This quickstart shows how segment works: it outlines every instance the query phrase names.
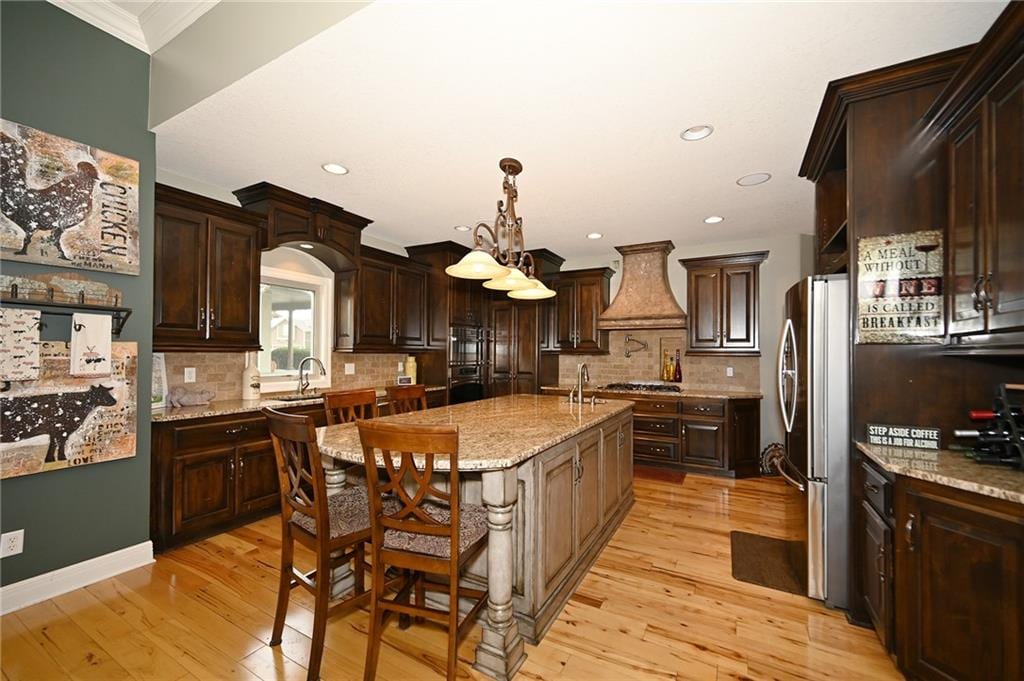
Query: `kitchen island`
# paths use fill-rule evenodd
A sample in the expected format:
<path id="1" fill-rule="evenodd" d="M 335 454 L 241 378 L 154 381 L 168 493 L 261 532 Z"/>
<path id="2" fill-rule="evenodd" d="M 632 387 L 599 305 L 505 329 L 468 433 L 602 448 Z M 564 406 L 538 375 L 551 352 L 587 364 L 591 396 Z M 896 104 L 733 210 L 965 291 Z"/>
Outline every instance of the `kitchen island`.
<path id="1" fill-rule="evenodd" d="M 595 404 L 569 405 L 563 397 L 536 395 L 515 395 L 385 417 L 385 421 L 424 425 L 458 425 L 462 502 L 484 504 L 488 513 L 488 549 L 469 566 L 464 579 L 486 585 L 489 595 L 486 615 L 481 618 L 483 634 L 476 652 L 475 668 L 499 680 L 510 679 L 525 660 L 524 641 L 539 641 L 623 520 L 633 502 L 632 453 L 632 402 L 612 399 Z M 331 486 L 338 489 L 347 476 L 361 479 L 363 455 L 356 426 L 350 424 L 320 428 L 319 439 Z M 443 470 L 448 462 L 436 461 L 436 468 Z"/>

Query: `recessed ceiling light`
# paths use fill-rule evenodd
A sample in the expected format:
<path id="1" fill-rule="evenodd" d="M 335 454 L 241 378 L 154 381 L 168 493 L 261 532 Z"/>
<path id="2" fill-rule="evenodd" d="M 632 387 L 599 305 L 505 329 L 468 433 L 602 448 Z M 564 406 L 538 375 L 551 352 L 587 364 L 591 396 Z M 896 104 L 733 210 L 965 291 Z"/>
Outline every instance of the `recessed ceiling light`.
<path id="1" fill-rule="evenodd" d="M 737 185 L 742 186 L 753 186 L 765 183 L 771 179 L 771 173 L 759 172 L 740 177 L 736 182 Z"/>
<path id="2" fill-rule="evenodd" d="M 465 225 L 458 225 L 454 227 L 455 230 L 461 232 L 469 232 L 471 228 L 469 226 Z"/>
<path id="3" fill-rule="evenodd" d="M 695 141 L 703 139 L 709 136 L 714 130 L 713 126 L 706 124 L 689 127 L 680 133 L 681 138 L 686 141 Z"/>
<path id="4" fill-rule="evenodd" d="M 306 250 L 313 250 L 314 248 L 315 247 L 311 244 L 306 243 L 303 243 L 299 244 L 299 247 Z"/>
<path id="5" fill-rule="evenodd" d="M 348 168 L 340 164 L 336 163 L 326 163 L 321 166 L 323 170 L 329 173 L 337 175 L 344 175 L 349 172 Z"/>
<path id="6" fill-rule="evenodd" d="M 593 240 L 595 240 L 603 238 L 603 234 L 597 232 L 587 233 L 587 238 Z"/>
<path id="7" fill-rule="evenodd" d="M 724 217 L 716 215 L 705 217 L 704 222 L 707 224 L 715 224 L 720 223 L 724 221 Z"/>

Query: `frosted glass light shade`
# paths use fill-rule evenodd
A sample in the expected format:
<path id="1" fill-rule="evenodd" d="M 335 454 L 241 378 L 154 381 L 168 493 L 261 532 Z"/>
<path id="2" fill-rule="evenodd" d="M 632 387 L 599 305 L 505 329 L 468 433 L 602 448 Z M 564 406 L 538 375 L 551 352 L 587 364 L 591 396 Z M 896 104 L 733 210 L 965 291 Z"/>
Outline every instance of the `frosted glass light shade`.
<path id="1" fill-rule="evenodd" d="M 520 270 L 516 268 L 506 268 L 507 272 L 506 276 L 497 277 L 484 283 L 483 286 L 488 289 L 502 291 L 511 291 L 531 288 L 534 286 L 531 280 Z"/>
<path id="2" fill-rule="evenodd" d="M 481 280 L 487 280 L 502 277 L 506 274 L 507 268 L 499 264 L 491 255 L 484 251 L 474 249 L 468 253 L 458 262 L 447 267 L 445 271 L 449 276 L 466 279 Z"/>
<path id="3" fill-rule="evenodd" d="M 519 300 L 538 300 L 550 298 L 556 295 L 554 291 L 548 288 L 541 282 L 533 277 L 527 279 L 534 285 L 529 288 L 509 291 L 508 297 Z"/>

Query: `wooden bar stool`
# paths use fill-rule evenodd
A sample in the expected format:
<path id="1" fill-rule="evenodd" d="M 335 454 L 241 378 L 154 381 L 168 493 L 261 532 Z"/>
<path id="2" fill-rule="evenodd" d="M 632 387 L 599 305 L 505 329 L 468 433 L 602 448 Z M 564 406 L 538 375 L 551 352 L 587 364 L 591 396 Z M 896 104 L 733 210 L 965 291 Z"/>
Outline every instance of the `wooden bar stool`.
<path id="1" fill-rule="evenodd" d="M 487 591 L 459 587 L 460 569 L 486 545 L 487 535 L 486 510 L 483 506 L 459 502 L 458 431 L 457 426 L 421 426 L 358 420 L 369 491 L 373 573 L 371 616 L 364 681 L 375 679 L 383 628 L 393 613 L 436 621 L 446 625 L 448 634 L 447 679 L 451 681 L 456 677 L 458 641 L 469 629 L 487 598 Z M 387 588 L 383 576 L 387 565 L 401 569 L 407 576 L 393 599 L 385 598 Z M 437 457 L 448 458 L 450 465 L 448 493 L 438 489 L 431 481 Z M 448 610 L 426 606 L 425 591 L 448 593 Z M 459 598 L 474 599 L 474 604 L 460 623 Z M 394 497 L 397 503 L 394 511 L 389 510 L 385 502 Z M 409 589 L 415 589 L 415 604 L 408 603 Z M 441 576 L 445 581 L 426 580 L 428 574 Z M 385 468 L 386 479 L 379 475 L 378 466 Z"/>
<path id="2" fill-rule="evenodd" d="M 406 386 L 394 385 L 385 387 L 391 414 L 398 414 L 427 409 L 426 393 L 425 386 L 421 384 Z"/>
<path id="3" fill-rule="evenodd" d="M 360 419 L 370 419 L 379 417 L 376 391 L 372 389 L 355 390 L 328 392 L 323 393 L 324 405 L 328 425 L 334 425 L 351 422 Z"/>
<path id="4" fill-rule="evenodd" d="M 315 603 L 314 622 L 307 676 L 309 681 L 319 678 L 327 619 L 338 612 L 353 609 L 369 602 L 372 593 L 364 588 L 365 544 L 370 539 L 369 508 L 366 489 L 362 487 L 347 487 L 329 498 L 313 420 L 310 416 L 291 415 L 265 407 L 262 412 L 268 420 L 278 468 L 282 511 L 282 553 L 279 588 L 271 646 L 281 643 L 291 588 L 301 586 L 314 595 Z M 330 602 L 332 571 L 349 561 L 353 561 L 354 589 L 349 596 Z M 295 541 L 316 553 L 316 569 L 303 574 L 293 566 Z M 385 499 L 385 508 L 398 509 L 397 503 Z"/>

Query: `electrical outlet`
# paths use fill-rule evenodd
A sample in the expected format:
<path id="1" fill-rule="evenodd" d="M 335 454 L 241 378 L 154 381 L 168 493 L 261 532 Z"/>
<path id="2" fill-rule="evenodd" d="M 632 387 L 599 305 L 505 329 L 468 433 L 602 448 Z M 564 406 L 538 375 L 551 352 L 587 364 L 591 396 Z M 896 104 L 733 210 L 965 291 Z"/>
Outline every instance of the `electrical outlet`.
<path id="1" fill-rule="evenodd" d="M 15 531 L 4 533 L 0 536 L 0 558 L 21 554 L 23 552 L 24 540 L 24 530 L 20 529 Z"/>
<path id="2" fill-rule="evenodd" d="M 194 383 L 196 380 L 196 369 L 193 367 L 185 367 L 184 370 L 184 383 Z"/>
<path id="3" fill-rule="evenodd" d="M 734 368 L 730 366 L 726 367 L 726 376 L 729 377 L 733 377 L 734 375 Z"/>
<path id="4" fill-rule="evenodd" d="M 353 363 L 344 363 L 344 375 L 355 375 L 356 371 L 355 364 Z"/>
<path id="5" fill-rule="evenodd" d="M 397 364 L 397 370 L 399 374 L 403 374 L 404 372 L 404 362 L 400 361 Z"/>

